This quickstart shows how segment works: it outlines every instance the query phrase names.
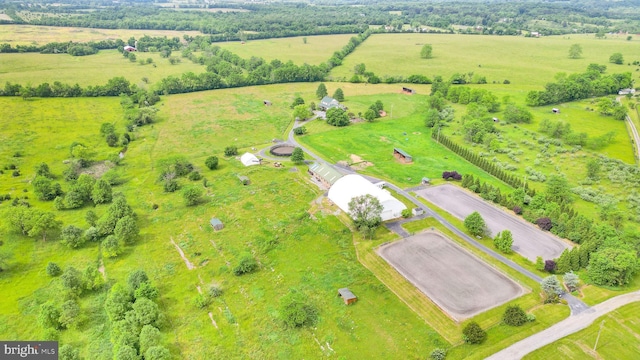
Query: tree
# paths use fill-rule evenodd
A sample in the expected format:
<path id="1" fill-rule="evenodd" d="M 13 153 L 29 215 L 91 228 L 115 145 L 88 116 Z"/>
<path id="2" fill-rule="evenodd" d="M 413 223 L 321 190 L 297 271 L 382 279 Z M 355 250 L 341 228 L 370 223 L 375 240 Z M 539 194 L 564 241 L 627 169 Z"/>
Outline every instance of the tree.
<path id="1" fill-rule="evenodd" d="M 299 96 L 295 98 L 293 102 L 290 106 L 291 109 L 293 109 L 297 106 L 302 105 L 306 104 L 305 103 L 304 99 L 301 97 Z"/>
<path id="2" fill-rule="evenodd" d="M 114 234 L 119 241 L 130 246 L 139 233 L 139 230 L 136 222 L 133 216 L 128 215 L 118 220 L 114 230 Z"/>
<path id="3" fill-rule="evenodd" d="M 183 198 L 186 205 L 187 206 L 192 206 L 196 205 L 201 202 L 203 193 L 203 189 L 197 186 L 187 186 L 182 192 Z"/>
<path id="4" fill-rule="evenodd" d="M 62 327 L 68 328 L 75 324 L 80 313 L 80 308 L 78 304 L 75 300 L 68 300 L 64 302 L 61 308 L 61 312 L 59 320 Z"/>
<path id="5" fill-rule="evenodd" d="M 446 356 L 446 350 L 441 348 L 437 348 L 431 351 L 429 359 L 430 358 L 432 360 L 445 360 Z"/>
<path id="6" fill-rule="evenodd" d="M 41 175 L 37 175 L 32 182 L 32 185 L 34 189 L 34 192 L 40 200 L 46 201 L 55 199 L 57 196 L 62 195 L 62 191 L 61 187 L 59 183 L 55 183 L 49 178 Z"/>
<path id="7" fill-rule="evenodd" d="M 113 235 L 109 235 L 102 243 L 102 251 L 104 256 L 109 258 L 116 257 L 122 252 L 121 245 L 117 238 Z"/>
<path id="8" fill-rule="evenodd" d="M 122 345 L 118 347 L 117 346 L 117 351 L 115 351 L 115 355 L 114 360 L 136 360 L 140 359 L 136 351 L 133 346 L 127 345 Z"/>
<path id="9" fill-rule="evenodd" d="M 432 45 L 430 44 L 426 44 L 422 46 L 420 54 L 421 58 L 425 59 L 429 59 L 432 58 Z"/>
<path id="10" fill-rule="evenodd" d="M 590 159 L 587 163 L 587 177 L 595 181 L 599 180 L 599 173 L 601 168 L 600 161 L 597 159 Z"/>
<path id="11" fill-rule="evenodd" d="M 83 285 L 84 289 L 91 291 L 96 290 L 101 287 L 104 283 L 104 279 L 98 268 L 98 266 L 95 262 L 91 264 L 87 265 L 83 273 Z"/>
<path id="12" fill-rule="evenodd" d="M 463 335 L 464 341 L 470 344 L 478 344 L 482 343 L 486 339 L 487 335 L 485 331 L 475 322 L 471 322 L 465 326 L 463 330 Z"/>
<path id="13" fill-rule="evenodd" d="M 321 99 L 326 96 L 328 96 L 328 92 L 326 87 L 324 83 L 320 83 L 316 91 L 316 95 L 317 99 Z"/>
<path id="14" fill-rule="evenodd" d="M 523 107 L 512 104 L 508 104 L 505 109 L 504 114 L 504 120 L 508 123 L 531 123 L 533 117 L 532 113 Z"/>
<path id="15" fill-rule="evenodd" d="M 294 107 L 293 117 L 294 119 L 298 119 L 301 121 L 303 121 L 311 117 L 313 114 L 307 105 L 301 104 L 303 105 L 298 105 Z"/>
<path id="16" fill-rule="evenodd" d="M 127 278 L 127 282 L 130 288 L 134 291 L 138 289 L 143 283 L 148 283 L 149 279 L 145 271 L 141 269 L 139 269 L 131 273 Z"/>
<path id="17" fill-rule="evenodd" d="M 99 179 L 94 183 L 91 193 L 91 197 L 92 201 L 96 204 L 109 203 L 112 199 L 112 189 L 111 184 L 107 181 L 103 179 Z"/>
<path id="18" fill-rule="evenodd" d="M 61 279 L 63 287 L 72 293 L 78 295 L 82 292 L 83 288 L 83 280 L 82 275 L 79 270 L 78 270 L 73 267 L 68 267 L 62 275 Z"/>
<path id="19" fill-rule="evenodd" d="M 346 112 L 340 108 L 335 107 L 327 110 L 326 115 L 327 123 L 334 126 L 340 127 L 349 125 L 349 120 L 348 116 Z"/>
<path id="20" fill-rule="evenodd" d="M 562 294 L 563 290 L 561 285 L 559 281 L 555 275 L 550 276 L 546 277 L 541 281 L 541 285 L 542 289 L 546 294 L 549 297 L 557 296 Z"/>
<path id="21" fill-rule="evenodd" d="M 45 163 L 44 162 L 39 164 L 35 167 L 35 172 L 36 176 L 42 176 L 48 178 L 53 178 L 53 176 L 50 171 L 49 166 Z"/>
<path id="22" fill-rule="evenodd" d="M 578 289 L 579 283 L 579 276 L 572 272 L 567 272 L 563 277 L 563 281 L 569 290 L 570 291 L 574 291 Z"/>
<path id="23" fill-rule="evenodd" d="M 608 247 L 591 254 L 587 271 L 590 279 L 597 285 L 616 286 L 623 286 L 629 283 L 638 269 L 638 261 L 634 251 L 618 247 Z"/>
<path id="24" fill-rule="evenodd" d="M 295 135 L 304 135 L 307 131 L 306 127 L 304 126 L 301 126 L 294 128 L 293 131 Z"/>
<path id="25" fill-rule="evenodd" d="M 279 317 L 287 327 L 296 328 L 307 326 L 312 326 L 317 322 L 318 312 L 317 308 L 308 302 L 307 297 L 302 293 L 295 290 L 290 290 L 280 301 L 280 306 Z"/>
<path id="26" fill-rule="evenodd" d="M 382 222 L 381 214 L 383 210 L 383 206 L 377 198 L 369 194 L 358 196 L 352 198 L 348 205 L 349 210 L 349 214 L 353 220 L 355 227 L 366 236 L 372 237 L 376 229 Z"/>
<path id="27" fill-rule="evenodd" d="M 62 272 L 61 268 L 56 263 L 50 262 L 49 262 L 46 268 L 46 272 L 48 276 L 54 277 L 59 276 Z"/>
<path id="28" fill-rule="evenodd" d="M 240 257 L 239 261 L 237 265 L 233 270 L 234 275 L 239 276 L 250 273 L 255 272 L 258 268 L 258 264 L 254 257 L 249 253 L 245 251 Z"/>
<path id="29" fill-rule="evenodd" d="M 291 160 L 295 163 L 299 164 L 304 162 L 304 152 L 301 148 L 297 147 L 293 150 L 291 157 Z"/>
<path id="30" fill-rule="evenodd" d="M 80 360 L 79 351 L 79 350 L 75 348 L 68 344 L 67 344 L 60 346 L 59 353 L 59 360 Z"/>
<path id="31" fill-rule="evenodd" d="M 571 188 L 567 180 L 564 176 L 557 175 L 553 175 L 548 177 L 546 183 L 547 188 L 545 193 L 547 200 L 555 202 L 559 204 L 568 203 L 572 202 L 571 192 Z"/>
<path id="32" fill-rule="evenodd" d="M 56 219 L 54 213 L 36 211 L 32 219 L 31 228 L 28 233 L 29 237 L 33 237 L 37 235 L 41 235 L 43 240 L 46 241 L 46 235 L 50 232 L 56 230 L 61 226 L 61 222 Z"/>
<path id="33" fill-rule="evenodd" d="M 334 93 L 332 97 L 340 102 L 344 101 L 344 94 L 342 89 L 341 88 L 337 88 Z"/>
<path id="34" fill-rule="evenodd" d="M 62 229 L 61 234 L 62 243 L 73 249 L 77 248 L 83 245 L 86 239 L 83 235 L 83 230 L 77 227 L 72 225 L 68 225 Z"/>
<path id="35" fill-rule="evenodd" d="M 544 266 L 545 266 L 543 258 L 540 256 L 539 255 L 536 259 L 536 263 L 535 265 L 536 269 L 540 271 L 544 271 Z"/>
<path id="36" fill-rule="evenodd" d="M 42 327 L 47 328 L 52 328 L 58 330 L 62 327 L 59 321 L 60 313 L 58 309 L 51 302 L 47 302 L 40 306 L 40 311 L 38 317 L 38 321 Z"/>
<path id="37" fill-rule="evenodd" d="M 553 260 L 546 260 L 545 263 L 544 267 L 544 271 L 551 273 L 555 272 L 556 268 L 556 262 Z"/>
<path id="38" fill-rule="evenodd" d="M 140 353 L 144 354 L 149 348 L 156 346 L 160 344 L 161 335 L 159 330 L 155 327 L 151 325 L 144 325 L 140 333 Z"/>
<path id="39" fill-rule="evenodd" d="M 139 298 L 133 303 L 132 308 L 135 313 L 135 317 L 139 325 L 143 326 L 151 324 L 155 322 L 158 318 L 159 314 L 158 305 L 154 302 L 146 298 Z"/>
<path id="40" fill-rule="evenodd" d="M 511 231 L 505 230 L 496 235 L 494 239 L 494 246 L 499 250 L 504 253 L 511 253 L 512 251 L 513 239 Z"/>
<path id="41" fill-rule="evenodd" d="M 366 66 L 364 63 L 360 63 L 360 64 L 355 65 L 354 69 L 354 73 L 358 75 L 364 75 L 366 71 Z"/>
<path id="42" fill-rule="evenodd" d="M 524 325 L 527 321 L 527 316 L 524 310 L 520 306 L 516 305 L 506 307 L 506 309 L 503 315 L 502 321 L 507 325 L 512 326 L 519 326 Z"/>
<path id="43" fill-rule="evenodd" d="M 363 117 L 369 122 L 372 122 L 377 118 L 376 113 L 373 109 L 369 108 L 371 109 L 366 110 Z"/>
<path id="44" fill-rule="evenodd" d="M 205 164 L 210 170 L 214 170 L 217 169 L 219 162 L 219 161 L 218 157 L 214 156 L 210 156 L 205 160 Z"/>
<path id="45" fill-rule="evenodd" d="M 615 53 L 611 55 L 608 62 L 620 65 L 624 63 L 624 59 L 622 54 L 620 53 Z"/>
<path id="46" fill-rule="evenodd" d="M 229 157 L 230 156 L 234 156 L 238 154 L 237 147 L 235 146 L 227 146 L 224 151 L 225 156 Z"/>
<path id="47" fill-rule="evenodd" d="M 579 59 L 582 55 L 583 50 L 582 49 L 581 45 L 577 44 L 572 44 L 569 49 L 569 58 L 572 59 Z"/>
<path id="48" fill-rule="evenodd" d="M 465 227 L 472 235 L 477 236 L 484 236 L 487 232 L 486 224 L 484 220 L 480 214 L 476 211 L 465 218 L 464 223 Z"/>
<path id="49" fill-rule="evenodd" d="M 153 346 L 148 349 L 145 353 L 145 360 L 170 360 L 171 358 L 171 354 L 170 354 L 169 350 L 164 347 L 160 346 Z"/>
<path id="50" fill-rule="evenodd" d="M 110 289 L 107 295 L 105 302 L 105 309 L 109 318 L 113 322 L 125 319 L 125 314 L 131 309 L 132 299 L 131 293 L 129 289 L 117 283 Z"/>
<path id="51" fill-rule="evenodd" d="M 143 282 L 135 291 L 133 296 L 137 299 L 142 297 L 153 300 L 157 298 L 159 294 L 158 288 L 148 282 Z"/>

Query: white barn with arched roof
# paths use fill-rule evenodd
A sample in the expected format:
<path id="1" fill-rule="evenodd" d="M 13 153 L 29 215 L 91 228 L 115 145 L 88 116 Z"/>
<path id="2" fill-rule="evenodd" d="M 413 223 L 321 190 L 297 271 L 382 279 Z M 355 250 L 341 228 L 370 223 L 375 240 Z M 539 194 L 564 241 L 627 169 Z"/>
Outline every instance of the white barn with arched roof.
<path id="1" fill-rule="evenodd" d="M 261 163 L 260 161 L 254 154 L 247 152 L 240 157 L 240 160 L 244 166 L 260 165 Z"/>
<path id="2" fill-rule="evenodd" d="M 355 174 L 349 174 L 337 180 L 330 188 L 328 194 L 328 198 L 333 202 L 341 209 L 348 214 L 349 212 L 349 203 L 353 197 L 369 194 L 377 198 L 383 207 L 381 215 L 382 220 L 384 221 L 400 217 L 402 216 L 402 211 L 407 208 L 402 202 L 395 198 L 386 190 L 378 187 L 359 175 Z"/>

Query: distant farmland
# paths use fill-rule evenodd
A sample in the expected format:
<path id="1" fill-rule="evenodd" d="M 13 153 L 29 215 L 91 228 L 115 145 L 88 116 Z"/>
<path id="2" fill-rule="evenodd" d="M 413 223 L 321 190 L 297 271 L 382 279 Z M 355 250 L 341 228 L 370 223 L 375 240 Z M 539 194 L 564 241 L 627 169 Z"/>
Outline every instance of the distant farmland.
<path id="1" fill-rule="evenodd" d="M 365 63 L 367 71 L 373 71 L 377 76 L 422 74 L 430 77 L 440 75 L 447 79 L 454 73 L 465 74 L 471 72 L 486 77 L 488 83 L 510 81 L 510 87 L 527 89 L 538 88 L 553 80 L 555 74 L 561 72 L 572 73 L 584 71 L 590 63 L 606 64 L 609 72 L 633 72 L 636 79 L 635 68 L 625 64 L 637 60 L 637 37 L 632 41 L 627 41 L 625 36 L 610 35 L 608 39 L 597 39 L 592 35 L 578 35 L 531 38 L 508 36 L 455 35 L 431 34 L 378 34 L 372 36 L 343 61 L 343 65 L 334 69 L 330 75 L 336 78 L 350 79 L 356 64 Z M 568 59 L 568 49 L 573 44 L 581 44 L 584 53 L 580 59 Z M 431 44 L 433 48 L 433 59 L 420 59 L 420 50 L 424 44 Z M 616 52 L 623 53 L 625 65 L 616 65 L 609 63 L 609 56 Z"/>

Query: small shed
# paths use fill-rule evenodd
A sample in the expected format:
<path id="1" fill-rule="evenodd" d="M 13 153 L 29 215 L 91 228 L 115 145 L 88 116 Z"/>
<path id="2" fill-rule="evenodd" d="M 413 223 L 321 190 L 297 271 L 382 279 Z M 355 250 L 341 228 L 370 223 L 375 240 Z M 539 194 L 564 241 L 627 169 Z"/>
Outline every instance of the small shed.
<path id="1" fill-rule="evenodd" d="M 560 109 L 557 108 L 553 108 L 552 111 L 554 113 L 560 113 Z"/>
<path id="2" fill-rule="evenodd" d="M 248 177 L 247 176 L 237 175 L 238 178 L 242 184 L 242 185 L 246 185 L 245 186 L 250 184 L 250 181 Z"/>
<path id="3" fill-rule="evenodd" d="M 498 123 L 499 122 L 499 118 L 495 117 L 492 118 L 493 122 Z"/>
<path id="4" fill-rule="evenodd" d="M 422 184 L 425 185 L 429 185 L 430 183 L 430 178 L 424 177 L 423 177 L 421 181 Z"/>
<path id="5" fill-rule="evenodd" d="M 222 223 L 220 219 L 216 218 L 212 218 L 210 221 L 210 225 L 217 231 L 221 230 L 224 228 L 224 224 Z"/>
<path id="6" fill-rule="evenodd" d="M 249 166 L 260 165 L 261 163 L 260 159 L 257 158 L 254 154 L 247 152 L 240 157 L 240 160 L 244 166 Z"/>
<path id="7" fill-rule="evenodd" d="M 415 90 L 407 87 L 403 87 L 402 90 L 403 93 L 408 94 L 414 94 L 416 93 Z"/>
<path id="8" fill-rule="evenodd" d="M 421 208 L 413 208 L 412 210 L 412 214 L 415 216 L 419 216 L 424 214 L 424 210 Z"/>
<path id="9" fill-rule="evenodd" d="M 266 106 L 270 106 L 272 105 L 271 101 L 267 100 L 263 100 L 263 104 Z"/>
<path id="10" fill-rule="evenodd" d="M 414 160 L 412 160 L 412 156 L 407 153 L 404 151 L 398 148 L 394 148 L 393 153 L 394 157 L 400 161 L 401 162 L 406 163 L 410 163 Z"/>
<path id="11" fill-rule="evenodd" d="M 356 302 L 357 301 L 357 297 L 347 288 L 342 288 L 338 290 L 338 295 L 342 298 L 346 305 L 349 305 Z"/>

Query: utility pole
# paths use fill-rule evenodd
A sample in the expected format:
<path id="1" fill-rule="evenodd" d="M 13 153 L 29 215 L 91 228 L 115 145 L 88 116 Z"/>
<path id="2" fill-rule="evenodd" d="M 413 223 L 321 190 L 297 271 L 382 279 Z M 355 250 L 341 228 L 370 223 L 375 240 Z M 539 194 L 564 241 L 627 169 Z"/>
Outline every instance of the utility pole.
<path id="1" fill-rule="evenodd" d="M 596 348 L 599 340 L 600 334 L 605 323 L 605 321 L 604 319 L 601 323 L 600 328 L 598 332 L 598 333 L 595 344 L 594 345 L 593 351 L 596 351 Z"/>

